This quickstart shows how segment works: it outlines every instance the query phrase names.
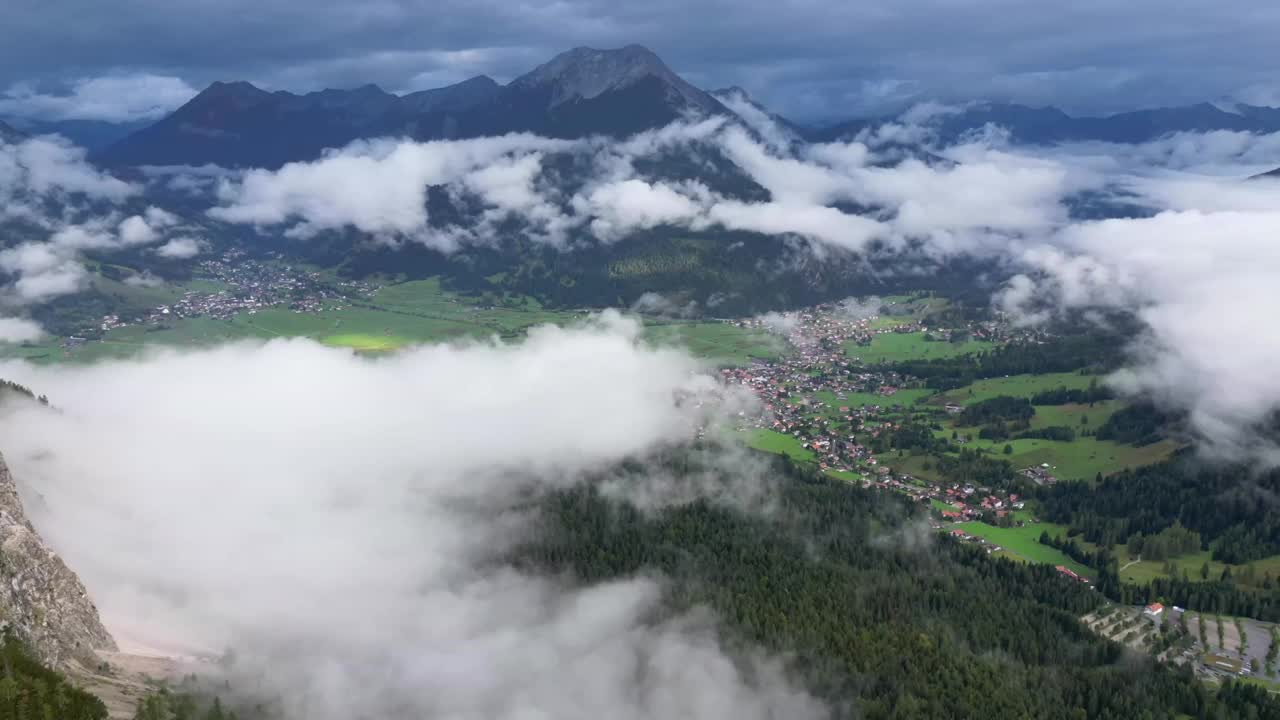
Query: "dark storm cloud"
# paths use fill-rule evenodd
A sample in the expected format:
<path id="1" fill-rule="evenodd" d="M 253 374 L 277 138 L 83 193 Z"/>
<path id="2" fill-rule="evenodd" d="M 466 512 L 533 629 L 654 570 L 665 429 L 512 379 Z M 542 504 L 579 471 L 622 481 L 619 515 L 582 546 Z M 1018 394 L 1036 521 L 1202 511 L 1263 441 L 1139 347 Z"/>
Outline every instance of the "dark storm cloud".
<path id="1" fill-rule="evenodd" d="M 376 82 L 394 91 L 432 87 L 484 72 L 504 81 L 560 50 L 577 45 L 611 47 L 637 41 L 653 48 L 689 79 L 706 87 L 738 83 L 785 113 L 804 118 L 845 116 L 887 110 L 919 98 L 966 99 L 979 97 L 1061 105 L 1084 113 L 1232 97 L 1273 103 L 1280 95 L 1270 73 L 1280 58 L 1273 39 L 1280 28 L 1280 8 L 1262 0 L 1083 0 L 1049 5 L 1018 0 L 909 0 L 847 3 L 830 0 L 668 0 L 621 4 L 599 0 L 530 0 L 523 2 L 436 0 L 374 0 L 367 2 L 256 0 L 126 0 L 105 5 L 95 0 L 11 0 L 0 36 L 0 87 L 31 80 L 60 82 L 130 72 L 178 76 L 197 88 L 213 79 L 246 78 L 269 86 L 301 90 Z"/>

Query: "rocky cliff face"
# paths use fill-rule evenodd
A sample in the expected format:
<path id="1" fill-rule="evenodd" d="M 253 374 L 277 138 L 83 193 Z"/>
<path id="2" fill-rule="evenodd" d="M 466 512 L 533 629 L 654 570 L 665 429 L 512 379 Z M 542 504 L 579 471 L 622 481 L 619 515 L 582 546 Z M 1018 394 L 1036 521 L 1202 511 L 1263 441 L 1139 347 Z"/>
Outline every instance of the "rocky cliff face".
<path id="1" fill-rule="evenodd" d="M 97 610 L 77 575 L 44 542 L 27 519 L 13 478 L 4 460 L 0 456 L 0 627 L 12 628 L 18 636 L 25 640 L 42 661 L 51 666 L 66 666 L 74 660 L 91 667 L 97 663 L 94 650 L 116 650 L 115 642 L 102 624 Z"/>

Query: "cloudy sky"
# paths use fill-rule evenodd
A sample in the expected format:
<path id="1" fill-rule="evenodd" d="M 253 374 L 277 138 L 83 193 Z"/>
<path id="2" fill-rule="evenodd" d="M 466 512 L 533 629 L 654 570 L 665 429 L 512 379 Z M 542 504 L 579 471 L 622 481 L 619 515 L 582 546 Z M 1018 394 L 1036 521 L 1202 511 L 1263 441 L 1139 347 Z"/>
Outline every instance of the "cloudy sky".
<path id="1" fill-rule="evenodd" d="M 704 0 L 692 4 L 673 0 L 625 4 L 588 0 L 532 0 L 520 3 L 444 0 L 372 0 L 368 2 L 269 0 L 125 0 L 107 5 L 89 0 L 12 0 L 0 33 L 0 115 L 34 111 L 50 117 L 96 117 L 116 120 L 153 116 L 214 79 L 246 79 L 274 88 L 303 90 L 377 83 L 392 91 L 433 88 L 484 72 L 504 82 L 564 49 L 575 46 L 614 47 L 637 41 L 654 49 L 690 80 L 708 88 L 738 83 L 787 115 L 810 121 L 880 112 L 923 98 L 987 98 L 1056 104 L 1084 114 L 1155 105 L 1233 99 L 1265 104 L 1280 101 L 1280 90 L 1271 71 L 1280 58 L 1274 39 L 1280 27 L 1280 6 L 1261 0 L 1135 0 L 1125 3 L 1095 0 L 1048 4 L 1011 0 L 911 0 L 847 3 L 824 0 Z"/>

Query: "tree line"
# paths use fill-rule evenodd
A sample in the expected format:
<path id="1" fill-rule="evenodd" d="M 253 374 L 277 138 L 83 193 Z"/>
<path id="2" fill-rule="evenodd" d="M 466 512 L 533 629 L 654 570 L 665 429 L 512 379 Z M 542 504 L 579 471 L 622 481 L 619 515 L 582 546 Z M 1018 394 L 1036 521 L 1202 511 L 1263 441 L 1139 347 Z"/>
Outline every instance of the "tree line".
<path id="1" fill-rule="evenodd" d="M 1037 499 L 1045 519 L 1074 528 L 1090 543 L 1110 546 L 1129 542 L 1136 535 L 1150 537 L 1177 525 L 1200 534 L 1202 549 L 1211 549 L 1213 559 L 1223 563 L 1242 564 L 1280 553 L 1280 473 L 1280 469 L 1261 471 L 1241 465 L 1207 465 L 1184 453 L 1167 461 L 1116 473 L 1096 481 L 1093 486 L 1083 483 L 1062 483 L 1039 491 Z"/>
<path id="2" fill-rule="evenodd" d="M 1079 718 L 1218 718 L 1264 716 L 1277 710 L 1266 694 L 1215 695 L 1185 671 L 1168 668 L 1146 659 L 1121 662 L 1122 648 L 1089 632 L 1077 619 L 1100 604 L 1101 595 L 1045 566 L 989 557 L 983 549 L 934 534 L 905 498 L 833 482 L 786 461 L 779 461 L 774 513 L 754 516 L 708 501 L 648 513 L 606 499 L 588 485 L 554 493 L 542 502 L 544 522 L 536 540 L 522 547 L 511 560 L 527 570 L 565 575 L 585 584 L 654 571 L 670 579 L 661 612 L 670 616 L 698 606 L 715 609 L 731 647 L 744 640 L 793 659 L 789 667 L 795 678 L 828 702 L 837 717 L 867 718 L 1020 717 L 1072 720 Z"/>
<path id="3" fill-rule="evenodd" d="M 1010 375 L 1055 373 L 1076 371 L 1085 374 L 1104 372 L 1118 367 L 1124 356 L 1125 336 L 1118 332 L 1095 331 L 1052 337 L 1040 342 L 1026 341 L 1013 342 L 987 351 L 946 358 L 915 360 L 886 364 L 880 369 L 920 378 L 929 389 L 946 390 L 962 387 L 978 380 Z"/>
<path id="4" fill-rule="evenodd" d="M 74 686 L 65 675 L 42 665 L 12 633 L 6 632 L 0 652 L 3 674 L 0 680 L 0 720 L 104 720 L 109 715 L 106 706 L 100 699 Z"/>

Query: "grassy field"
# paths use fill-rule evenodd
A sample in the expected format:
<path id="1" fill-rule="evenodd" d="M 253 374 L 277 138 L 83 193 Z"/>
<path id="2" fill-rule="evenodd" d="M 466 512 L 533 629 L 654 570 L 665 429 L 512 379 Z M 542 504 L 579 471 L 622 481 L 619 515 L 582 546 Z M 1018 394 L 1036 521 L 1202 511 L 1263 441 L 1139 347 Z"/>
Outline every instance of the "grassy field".
<path id="1" fill-rule="evenodd" d="M 977 427 L 961 427 L 950 424 L 939 435 L 947 437 L 954 431 L 971 438 L 966 447 L 990 450 L 1019 467 L 1037 466 L 1048 463 L 1057 477 L 1066 480 L 1094 478 L 1098 473 L 1107 474 L 1121 470 L 1156 463 L 1168 458 L 1179 446 L 1173 441 L 1167 440 L 1141 447 L 1115 443 L 1081 435 L 1068 443 L 1038 439 L 1002 440 L 980 440 Z M 1058 373 L 1041 375 L 1020 375 L 979 381 L 967 386 L 931 397 L 928 401 L 931 405 L 954 403 L 965 405 L 1003 395 L 1028 398 L 1039 392 L 1060 387 L 1087 388 L 1095 377 L 1076 373 Z M 1069 404 L 1057 406 L 1038 406 L 1030 425 L 1034 429 L 1056 426 L 1068 426 L 1078 433 L 1097 430 L 1115 412 L 1124 406 L 1124 400 L 1107 400 L 1089 404 Z M 1012 455 L 1002 455 L 1005 444 L 1012 447 Z"/>
<path id="2" fill-rule="evenodd" d="M 360 334 L 341 334 L 324 337 L 322 342 L 327 345 L 350 348 L 363 352 L 386 352 L 396 350 L 410 344 L 405 338 L 395 336 Z"/>
<path id="3" fill-rule="evenodd" d="M 1125 402 L 1118 400 L 1095 402 L 1092 406 L 1085 404 L 1071 404 L 1055 406 L 1036 406 L 1036 413 L 1031 422 L 1031 428 L 1042 428 L 1052 426 L 1068 426 L 1079 432 L 1085 430 L 1096 431 L 1117 410 L 1124 406 Z"/>
<path id="4" fill-rule="evenodd" d="M 929 481 L 940 482 L 944 479 L 936 468 L 936 461 L 928 456 L 914 455 L 903 458 L 893 457 L 887 460 L 889 466 L 899 473 L 905 473 L 917 478 Z"/>
<path id="5" fill-rule="evenodd" d="M 824 472 L 830 477 L 847 482 L 856 483 L 861 483 L 863 480 L 862 474 L 848 471 L 843 471 L 832 469 L 828 469 Z"/>
<path id="6" fill-rule="evenodd" d="M 838 407 L 845 407 L 855 408 L 867 405 L 878 405 L 884 407 L 896 405 L 911 406 L 931 395 L 933 391 L 925 389 L 903 389 L 889 396 L 872 393 L 846 393 L 843 399 L 838 398 L 834 392 L 828 391 L 820 391 L 813 394 L 814 399 L 824 403 L 833 411 L 838 413 Z"/>
<path id="7" fill-rule="evenodd" d="M 300 313 L 281 307 L 241 313 L 226 321 L 207 318 L 176 318 L 161 326 L 129 326 L 107 332 L 102 339 L 64 350 L 57 339 L 25 346 L 0 345 L 0 357 L 29 359 L 34 362 L 76 361 L 84 362 L 133 356 L 147 346 L 176 347 L 201 347 L 242 339 L 267 339 L 279 337 L 307 337 L 326 344 L 373 352 L 387 351 L 414 344 L 494 337 L 517 340 L 532 326 L 580 322 L 586 313 L 546 311 L 532 299 L 519 298 L 481 307 L 476 300 L 444 291 L 436 279 L 390 284 L 375 291 L 370 299 L 315 313 Z M 663 322 L 646 324 L 645 337 L 656 344 L 686 346 L 693 354 L 723 365 L 746 364 L 754 357 L 773 358 L 785 350 L 784 345 L 763 331 L 753 331 L 718 322 Z M 99 277 L 96 281 L 104 292 L 129 296 L 129 302 L 150 308 L 171 302 L 184 291 L 216 292 L 226 288 L 209 279 L 158 288 L 137 288 Z"/>
<path id="8" fill-rule="evenodd" d="M 886 312 L 870 321 L 869 326 L 873 329 L 889 329 L 918 321 L 931 312 L 943 310 L 948 306 L 950 301 L 944 298 L 926 296 L 899 295 L 881 297 L 882 306 Z"/>
<path id="9" fill-rule="evenodd" d="M 939 512 L 954 511 L 957 509 L 953 506 L 936 499 L 931 499 L 930 502 L 931 508 Z"/>
<path id="10" fill-rule="evenodd" d="M 968 385 L 940 394 L 935 401 L 940 404 L 949 403 L 968 404 L 1002 395 L 1021 397 L 1030 397 L 1036 393 L 1063 387 L 1085 389 L 1097 376 L 1069 372 L 1037 375 L 1018 375 L 980 380 Z"/>
<path id="11" fill-rule="evenodd" d="M 787 455 L 798 461 L 813 461 L 815 457 L 814 453 L 802 445 L 800 441 L 792 436 L 765 429 L 757 429 L 743 432 L 744 440 L 749 447 L 776 454 Z"/>
<path id="12" fill-rule="evenodd" d="M 764 331 L 741 328 L 722 322 L 695 322 L 683 323 L 650 321 L 645 328 L 645 338 L 658 345 L 676 345 L 686 347 L 693 353 L 701 357 L 712 358 L 724 364 L 735 365 L 747 365 L 754 359 L 775 359 L 786 353 L 787 345 L 775 336 Z"/>
<path id="13" fill-rule="evenodd" d="M 1058 550 L 1040 543 L 1039 538 L 1042 532 L 1048 532 L 1052 536 L 1060 536 L 1066 533 L 1066 527 L 1045 522 L 1037 523 L 1028 522 L 1022 527 L 1002 528 L 975 521 L 945 526 L 949 528 L 959 528 L 971 535 L 981 537 L 1028 561 L 1033 562 L 1064 566 L 1085 577 L 1092 577 L 1092 571 L 1086 566 L 1074 561 Z"/>
<path id="14" fill-rule="evenodd" d="M 1122 569 L 1120 573 L 1122 579 L 1128 582 L 1143 584 L 1160 577 L 1166 577 L 1163 561 L 1135 561 L 1123 544 L 1115 547 L 1116 557 Z M 1199 580 L 1201 568 L 1207 563 L 1209 567 L 1209 579 L 1218 579 L 1228 565 L 1211 559 L 1211 551 L 1205 551 L 1189 554 L 1172 559 L 1175 571 L 1180 576 L 1184 571 L 1191 580 Z M 1247 564 L 1252 567 L 1259 583 L 1268 572 L 1273 578 L 1280 578 L 1280 555 L 1275 555 Z M 1230 565 L 1231 572 L 1237 583 L 1241 583 L 1247 565 Z"/>
<path id="15" fill-rule="evenodd" d="M 1168 458 L 1179 446 L 1171 439 L 1140 447 L 1099 440 L 1094 437 L 1078 437 L 1069 443 L 1038 439 L 1000 440 L 995 441 L 976 438 L 978 428 L 959 428 L 960 435 L 969 434 L 972 439 L 964 446 L 971 448 L 990 450 L 998 457 L 1009 460 L 1015 467 L 1021 468 L 1049 464 L 1054 475 L 1062 480 L 1092 480 L 1098 472 L 1106 475 L 1120 470 L 1153 464 Z M 1006 444 L 1012 447 L 1012 455 L 1003 455 L 1003 449 Z M 949 436 L 952 430 L 948 428 L 939 434 Z"/>
<path id="16" fill-rule="evenodd" d="M 994 346 L 989 342 L 972 340 L 960 343 L 953 343 L 942 340 L 925 340 L 925 333 L 895 333 L 877 333 L 869 346 L 862 346 L 851 343 L 845 344 L 845 355 L 859 360 L 864 365 L 873 365 L 890 362 L 951 357 L 985 350 Z"/>

